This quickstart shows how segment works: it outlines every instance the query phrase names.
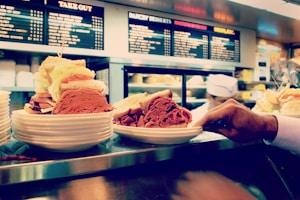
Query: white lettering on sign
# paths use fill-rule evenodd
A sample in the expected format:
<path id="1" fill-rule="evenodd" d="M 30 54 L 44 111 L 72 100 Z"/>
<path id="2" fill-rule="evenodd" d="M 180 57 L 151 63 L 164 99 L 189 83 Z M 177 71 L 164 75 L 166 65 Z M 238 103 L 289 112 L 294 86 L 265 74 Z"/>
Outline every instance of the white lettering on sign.
<path id="1" fill-rule="evenodd" d="M 169 24 L 171 24 L 171 19 L 170 19 L 159 17 L 143 14 L 136 13 L 130 12 L 129 13 L 129 18 L 134 19 L 145 21 L 154 22 Z"/>
<path id="2" fill-rule="evenodd" d="M 130 12 L 129 14 L 129 18 L 134 19 L 143 20 L 144 21 L 148 21 L 149 17 L 150 16 L 142 14 L 136 13 L 134 13 Z"/>
<path id="3" fill-rule="evenodd" d="M 76 10 L 88 12 L 92 12 L 92 8 L 94 7 L 87 5 L 81 4 L 70 2 L 62 1 L 58 1 L 59 7 L 64 8 Z"/>

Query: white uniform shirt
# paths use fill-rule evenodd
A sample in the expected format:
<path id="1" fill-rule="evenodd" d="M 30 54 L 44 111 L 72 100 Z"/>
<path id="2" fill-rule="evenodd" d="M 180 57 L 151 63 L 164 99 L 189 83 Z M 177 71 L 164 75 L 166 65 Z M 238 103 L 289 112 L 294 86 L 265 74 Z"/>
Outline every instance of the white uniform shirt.
<path id="1" fill-rule="evenodd" d="M 192 110 L 191 109 L 192 119 L 193 121 L 197 121 L 201 119 L 208 111 L 208 104 L 207 102 L 202 105 Z"/>
<path id="2" fill-rule="evenodd" d="M 276 138 L 271 142 L 265 141 L 266 144 L 270 144 L 270 145 L 279 147 L 285 149 L 286 149 L 295 153 L 300 154 L 300 121 L 298 118 L 294 118 L 282 116 L 276 116 L 278 121 L 278 130 Z"/>

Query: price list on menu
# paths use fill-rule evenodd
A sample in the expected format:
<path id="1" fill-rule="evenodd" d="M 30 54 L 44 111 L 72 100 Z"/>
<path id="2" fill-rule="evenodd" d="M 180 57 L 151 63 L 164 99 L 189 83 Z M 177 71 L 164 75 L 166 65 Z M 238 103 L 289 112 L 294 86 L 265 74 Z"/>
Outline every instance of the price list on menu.
<path id="1" fill-rule="evenodd" d="M 210 46 L 211 44 L 210 52 L 210 56 L 212 60 L 231 61 L 235 62 L 239 62 L 240 60 L 240 39 L 239 32 L 231 29 L 220 28 L 218 27 L 213 27 L 213 32 L 211 36 Z"/>
<path id="2" fill-rule="evenodd" d="M 171 56 L 171 35 L 170 24 L 172 23 L 171 19 L 142 14 L 137 13 L 129 12 L 129 52 L 132 53 L 149 54 Z"/>
<path id="3" fill-rule="evenodd" d="M 173 45 L 173 55 L 179 57 L 203 58 L 207 59 L 208 57 L 208 33 L 204 32 L 207 30 L 207 26 L 203 25 L 186 22 L 182 21 L 174 20 Z"/>
<path id="4" fill-rule="evenodd" d="M 10 5 L 5 5 L 0 3 L 0 40 L 5 40 L 10 41 L 43 44 L 43 10 L 33 7 L 29 8 L 12 6 Z"/>
<path id="5" fill-rule="evenodd" d="M 129 12 L 129 53 L 151 54 L 190 58 L 196 58 L 236 62 L 240 62 L 240 32 L 235 30 L 213 26 L 200 24 L 178 20 L 131 12 Z"/>
<path id="6" fill-rule="evenodd" d="M 76 12 L 56 11 L 50 10 L 48 14 L 48 45 L 55 46 L 61 46 L 82 48 L 103 50 L 104 46 L 103 42 L 103 9 L 96 13 L 102 13 L 101 15 L 93 15 L 93 13 L 83 12 Z"/>
<path id="7" fill-rule="evenodd" d="M 104 48 L 104 8 L 84 4 L 61 0 L 57 1 L 31 0 L 32 1 L 14 0 L 10 0 L 0 4 L 0 40 L 16 42 L 21 42 L 50 45 L 51 46 L 59 46 L 81 48 L 103 50 Z"/>

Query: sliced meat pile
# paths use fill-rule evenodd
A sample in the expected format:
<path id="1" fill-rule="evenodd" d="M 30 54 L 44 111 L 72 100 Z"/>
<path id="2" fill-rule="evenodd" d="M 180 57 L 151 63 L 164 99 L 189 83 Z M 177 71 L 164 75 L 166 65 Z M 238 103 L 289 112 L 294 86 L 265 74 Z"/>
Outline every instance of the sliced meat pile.
<path id="1" fill-rule="evenodd" d="M 185 127 L 192 121 L 192 116 L 190 112 L 186 109 L 180 106 L 170 98 L 166 97 L 160 97 L 160 96 L 153 99 L 148 103 L 146 111 L 145 116 L 141 116 L 142 120 L 139 121 L 139 126 L 142 126 L 148 128 L 158 128 Z"/>
<path id="2" fill-rule="evenodd" d="M 119 115 L 114 115 L 114 118 L 115 124 L 120 125 L 127 126 L 131 126 L 135 127 L 140 126 L 139 124 L 139 120 L 143 114 L 141 107 L 140 109 L 134 109 L 136 110 L 130 109 Z M 143 122 L 142 123 L 143 125 Z"/>
<path id="3" fill-rule="evenodd" d="M 97 90 L 85 88 L 79 88 L 77 89 L 73 89 L 67 90 L 63 92 L 62 96 L 55 106 L 52 113 L 55 114 L 76 114 L 91 113 L 108 112 L 113 110 L 113 107 L 109 104 L 108 103 L 105 95 L 99 91 Z"/>
<path id="4" fill-rule="evenodd" d="M 50 94 L 47 95 L 46 93 L 44 94 L 36 94 L 31 97 L 29 103 L 27 103 L 27 105 L 32 111 L 32 112 L 45 114 L 50 113 L 51 113 L 53 108 L 55 104 L 55 103 L 52 98 Z"/>
<path id="5" fill-rule="evenodd" d="M 178 127 L 176 128 L 186 127 L 192 120 L 192 116 L 189 110 L 185 108 L 180 106 L 172 100 L 172 90 L 165 90 L 153 94 L 148 96 L 138 103 L 141 105 L 137 108 L 135 104 L 132 109 L 124 108 L 123 112 L 120 108 L 117 113 L 114 114 L 114 118 L 115 124 L 119 125 L 128 126 L 140 127 L 153 128 L 167 128 Z"/>

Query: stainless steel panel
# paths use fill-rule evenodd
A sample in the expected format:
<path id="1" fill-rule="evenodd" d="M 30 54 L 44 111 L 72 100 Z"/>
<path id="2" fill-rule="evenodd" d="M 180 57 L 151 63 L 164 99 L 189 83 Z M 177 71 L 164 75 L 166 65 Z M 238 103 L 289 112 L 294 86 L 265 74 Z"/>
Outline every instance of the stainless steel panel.
<path id="1" fill-rule="evenodd" d="M 19 146 L 15 153 L 24 155 L 28 157 L 33 157 L 38 158 L 36 162 L 1 161 L 0 166 L 0 185 L 42 180 L 73 176 L 92 173 L 109 170 L 148 163 L 168 160 L 183 157 L 201 152 L 214 152 L 239 147 L 244 145 L 235 143 L 229 140 L 221 140 L 212 142 L 198 143 L 190 143 L 178 145 L 155 145 L 135 142 L 121 138 L 117 135 L 110 139 L 110 140 L 85 151 L 74 153 L 62 153 L 52 152 L 37 148 L 18 142 L 14 144 Z M 4 154 L 7 148 L 1 146 L 0 153 Z"/>

